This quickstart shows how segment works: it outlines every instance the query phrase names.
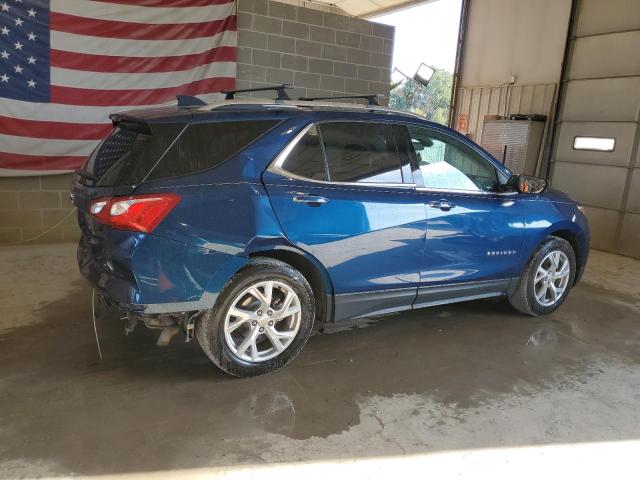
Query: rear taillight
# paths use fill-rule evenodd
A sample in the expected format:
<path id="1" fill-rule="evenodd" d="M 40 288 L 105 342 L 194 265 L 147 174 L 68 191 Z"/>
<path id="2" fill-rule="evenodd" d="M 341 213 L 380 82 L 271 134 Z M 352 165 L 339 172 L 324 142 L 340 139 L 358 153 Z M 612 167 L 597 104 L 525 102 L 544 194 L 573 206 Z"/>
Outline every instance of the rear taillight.
<path id="1" fill-rule="evenodd" d="M 137 195 L 125 197 L 111 197 L 95 199 L 89 206 L 89 211 L 99 222 L 117 229 L 145 232 L 146 233 L 152 232 L 155 228 L 180 201 L 180 196 L 174 193 Z"/>

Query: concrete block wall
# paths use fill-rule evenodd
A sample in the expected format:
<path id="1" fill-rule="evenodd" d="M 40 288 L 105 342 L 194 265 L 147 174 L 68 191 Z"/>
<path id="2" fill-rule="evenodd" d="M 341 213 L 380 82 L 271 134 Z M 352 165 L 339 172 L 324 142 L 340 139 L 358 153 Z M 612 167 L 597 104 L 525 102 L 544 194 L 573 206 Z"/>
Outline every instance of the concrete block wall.
<path id="1" fill-rule="evenodd" d="M 292 83 L 297 87 L 288 91 L 292 99 L 301 96 L 333 96 L 343 94 L 358 94 L 379 93 L 388 98 L 394 33 L 393 27 L 375 23 L 330 12 L 267 0 L 238 0 L 238 53 L 237 88 L 248 88 L 277 83 Z M 72 209 L 69 199 L 70 174 L 37 177 L 0 178 L 0 244 L 24 241 L 41 234 L 63 219 Z M 79 236 L 75 213 L 63 220 L 61 226 L 40 238 L 36 242 L 75 241 Z M 257 97 L 273 98 L 271 92 L 253 94 Z"/>
<path id="2" fill-rule="evenodd" d="M 334 96 L 338 95 L 378 93 L 388 97 L 389 91 L 394 33 L 394 27 L 324 11 L 268 0 L 238 0 L 238 45 L 237 88 L 251 88 L 270 84 L 289 83 L 296 87 L 287 92 L 294 99 L 300 96 Z M 273 98 L 270 92 L 262 92 L 251 95 L 260 98 Z"/>
<path id="3" fill-rule="evenodd" d="M 18 242 L 38 236 L 45 232 L 58 222 L 62 221 L 61 225 L 37 240 L 38 243 L 73 241 L 77 240 L 79 236 L 75 213 L 70 213 L 74 209 L 69 198 L 70 174 L 36 177 L 20 177 L 10 178 L 0 177 L 0 244 Z"/>

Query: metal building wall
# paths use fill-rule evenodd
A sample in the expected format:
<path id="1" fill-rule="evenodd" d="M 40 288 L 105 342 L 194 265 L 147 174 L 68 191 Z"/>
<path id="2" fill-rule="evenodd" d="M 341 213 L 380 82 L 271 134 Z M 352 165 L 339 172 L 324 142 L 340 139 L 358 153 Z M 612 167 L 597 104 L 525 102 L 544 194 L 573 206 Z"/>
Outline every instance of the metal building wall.
<path id="1" fill-rule="evenodd" d="M 633 256 L 640 257 L 640 161 L 638 147 L 640 132 L 640 0 L 577 0 L 574 26 L 569 45 L 567 63 L 560 96 L 560 107 L 552 155 L 552 184 L 584 203 L 592 226 L 592 247 Z M 573 150 L 574 136 L 614 137 L 616 142 L 614 152 Z"/>
<path id="2" fill-rule="evenodd" d="M 556 86 L 555 82 L 546 84 L 516 85 L 474 86 L 464 86 L 459 88 L 457 94 L 457 116 L 466 115 L 468 126 L 465 133 L 476 142 L 480 141 L 482 133 L 484 115 L 499 115 L 507 117 L 512 114 L 524 113 L 529 114 L 542 114 L 548 117 L 551 115 Z"/>

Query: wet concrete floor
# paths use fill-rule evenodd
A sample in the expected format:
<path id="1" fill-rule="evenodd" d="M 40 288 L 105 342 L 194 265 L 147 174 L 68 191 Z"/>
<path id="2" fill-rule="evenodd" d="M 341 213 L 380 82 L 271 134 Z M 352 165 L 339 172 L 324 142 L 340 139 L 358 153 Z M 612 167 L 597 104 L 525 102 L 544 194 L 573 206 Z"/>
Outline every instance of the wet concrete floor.
<path id="1" fill-rule="evenodd" d="M 127 337 L 119 320 L 105 316 L 98 322 L 104 359 L 98 360 L 90 318 L 90 289 L 76 271 L 73 245 L 55 245 L 0 249 L 0 417 L 0 479 L 42 475 L 127 473 L 270 462 L 368 457 L 460 449 L 640 439 L 640 298 L 637 294 L 640 262 L 595 252 L 592 271 L 559 311 L 545 318 L 530 318 L 515 313 L 502 298 L 433 308 L 368 320 L 313 337 L 295 362 L 276 374 L 250 379 L 234 379 L 217 370 L 199 350 L 197 343 L 185 344 L 177 337 L 169 348 L 155 347 L 156 334 L 141 327 Z M 611 275 L 611 264 L 624 263 L 624 275 Z"/>

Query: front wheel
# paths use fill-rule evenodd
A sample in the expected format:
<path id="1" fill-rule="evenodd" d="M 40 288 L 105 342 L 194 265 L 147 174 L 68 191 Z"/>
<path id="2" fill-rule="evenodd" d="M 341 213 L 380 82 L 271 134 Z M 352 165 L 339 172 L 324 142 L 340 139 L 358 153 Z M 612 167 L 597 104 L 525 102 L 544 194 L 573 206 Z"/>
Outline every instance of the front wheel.
<path id="1" fill-rule="evenodd" d="M 315 312 L 313 292 L 305 278 L 296 270 L 286 263 L 274 259 L 260 258 L 252 260 L 250 264 L 236 275 L 222 291 L 214 308 L 207 312 L 196 323 L 196 335 L 204 352 L 219 368 L 232 375 L 242 377 L 254 376 L 274 371 L 289 363 L 302 349 L 311 333 Z"/>
<path id="2" fill-rule="evenodd" d="M 514 290 L 508 298 L 514 308 L 526 314 L 535 316 L 548 314 L 556 310 L 565 300 L 574 282 L 576 270 L 576 262 L 575 253 L 570 243 L 561 238 L 551 236 L 544 241 L 527 265 Z"/>

